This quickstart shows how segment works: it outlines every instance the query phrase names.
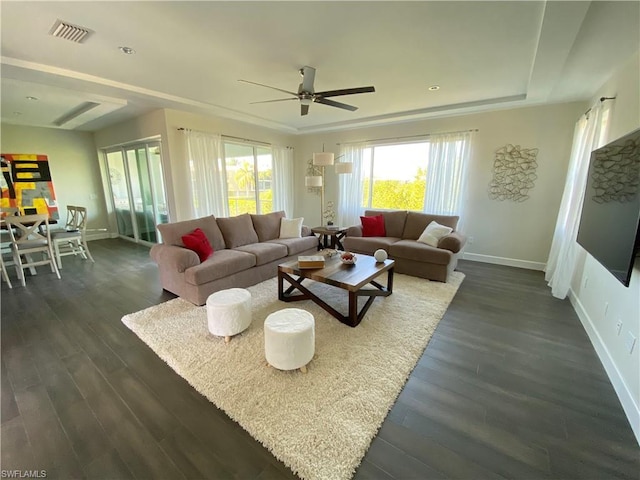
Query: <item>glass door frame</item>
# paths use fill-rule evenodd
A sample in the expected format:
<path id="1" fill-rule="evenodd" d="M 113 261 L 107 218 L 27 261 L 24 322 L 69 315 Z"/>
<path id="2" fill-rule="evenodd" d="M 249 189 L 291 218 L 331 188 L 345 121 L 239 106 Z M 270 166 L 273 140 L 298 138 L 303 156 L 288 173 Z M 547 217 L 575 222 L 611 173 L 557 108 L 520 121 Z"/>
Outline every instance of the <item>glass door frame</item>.
<path id="1" fill-rule="evenodd" d="M 155 183 L 152 177 L 152 169 L 155 167 L 150 165 L 150 148 L 158 148 L 160 156 L 160 165 L 165 202 L 167 198 L 166 176 L 164 170 L 161 137 L 156 137 L 101 149 L 106 173 L 106 180 L 105 185 L 108 191 L 110 205 L 115 216 L 116 208 L 114 194 L 109 171 L 108 153 L 120 153 L 124 171 L 128 198 L 130 207 L 129 212 L 133 233 L 133 238 L 121 233 L 118 227 L 117 218 L 115 223 L 118 237 L 128 241 L 151 246 L 162 241 L 155 227 L 156 223 L 160 223 L 160 213 L 157 207 L 157 195 Z M 140 229 L 136 218 L 135 200 L 131 180 L 131 172 L 127 153 L 133 151 L 137 161 L 137 157 L 139 149 L 144 149 L 147 166 L 147 179 L 150 193 L 156 242 L 141 239 Z M 142 174 L 138 168 L 138 175 Z"/>

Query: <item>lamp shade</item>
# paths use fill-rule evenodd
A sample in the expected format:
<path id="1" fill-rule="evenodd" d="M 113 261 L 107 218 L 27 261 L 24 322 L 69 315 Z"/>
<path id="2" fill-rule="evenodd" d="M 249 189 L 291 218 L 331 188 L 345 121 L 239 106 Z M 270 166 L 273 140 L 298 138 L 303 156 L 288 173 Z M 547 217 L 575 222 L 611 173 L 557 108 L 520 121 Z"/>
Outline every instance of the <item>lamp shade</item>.
<path id="1" fill-rule="evenodd" d="M 334 165 L 334 154 L 330 152 L 322 152 L 320 153 L 313 153 L 313 165 L 324 166 Z"/>
<path id="2" fill-rule="evenodd" d="M 305 179 L 305 186 L 310 187 L 322 187 L 323 183 L 322 182 L 322 176 L 306 176 Z"/>
<path id="3" fill-rule="evenodd" d="M 350 162 L 339 162 L 335 164 L 335 169 L 336 173 L 341 174 L 345 174 L 354 172 L 353 171 L 353 164 Z"/>

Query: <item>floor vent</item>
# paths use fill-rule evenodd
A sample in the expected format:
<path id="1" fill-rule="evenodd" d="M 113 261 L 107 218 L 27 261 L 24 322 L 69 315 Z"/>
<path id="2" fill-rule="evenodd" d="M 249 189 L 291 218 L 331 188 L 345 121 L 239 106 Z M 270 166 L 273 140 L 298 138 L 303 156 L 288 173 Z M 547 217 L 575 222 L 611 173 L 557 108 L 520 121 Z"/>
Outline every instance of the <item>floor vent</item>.
<path id="1" fill-rule="evenodd" d="M 83 43 L 92 32 L 92 31 L 86 28 L 78 26 L 59 20 L 57 20 L 54 24 L 50 32 L 51 35 L 55 37 L 61 38 L 78 43 Z"/>

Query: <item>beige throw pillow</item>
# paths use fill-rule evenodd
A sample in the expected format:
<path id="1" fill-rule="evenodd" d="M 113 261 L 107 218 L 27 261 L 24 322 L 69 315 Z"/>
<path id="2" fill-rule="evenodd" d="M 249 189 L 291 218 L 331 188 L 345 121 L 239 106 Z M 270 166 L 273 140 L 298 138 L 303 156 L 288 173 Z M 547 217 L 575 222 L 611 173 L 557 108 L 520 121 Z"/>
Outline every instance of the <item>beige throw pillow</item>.
<path id="1" fill-rule="evenodd" d="M 301 233 L 302 227 L 303 217 L 293 219 L 281 218 L 280 230 L 280 234 L 279 238 L 301 238 Z"/>
<path id="2" fill-rule="evenodd" d="M 417 241 L 434 247 L 437 247 L 440 239 L 445 236 L 451 233 L 453 229 L 449 227 L 441 225 L 434 221 L 432 221 L 425 229 L 418 239 Z"/>

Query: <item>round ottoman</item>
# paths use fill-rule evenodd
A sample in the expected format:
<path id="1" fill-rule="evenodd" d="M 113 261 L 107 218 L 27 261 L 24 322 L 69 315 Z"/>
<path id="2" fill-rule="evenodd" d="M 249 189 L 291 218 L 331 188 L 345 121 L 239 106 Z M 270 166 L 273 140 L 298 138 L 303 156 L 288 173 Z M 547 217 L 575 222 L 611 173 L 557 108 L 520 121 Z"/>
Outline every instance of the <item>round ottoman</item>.
<path id="1" fill-rule="evenodd" d="M 239 288 L 231 288 L 233 289 L 222 290 L 214 293 L 209 296 L 206 302 L 208 324 L 208 328 L 211 334 L 224 337 L 227 344 L 230 340 L 231 336 L 238 334 L 248 328 L 252 321 L 251 308 L 251 295 L 248 290 Z"/>
<path id="2" fill-rule="evenodd" d="M 294 308 L 287 308 L 273 313 L 266 317 L 264 324 L 265 354 L 267 362 L 272 366 L 281 370 L 290 370 L 299 369 L 306 374 L 306 366 L 311 360 L 315 352 L 315 324 L 313 315 L 305 310 Z"/>

